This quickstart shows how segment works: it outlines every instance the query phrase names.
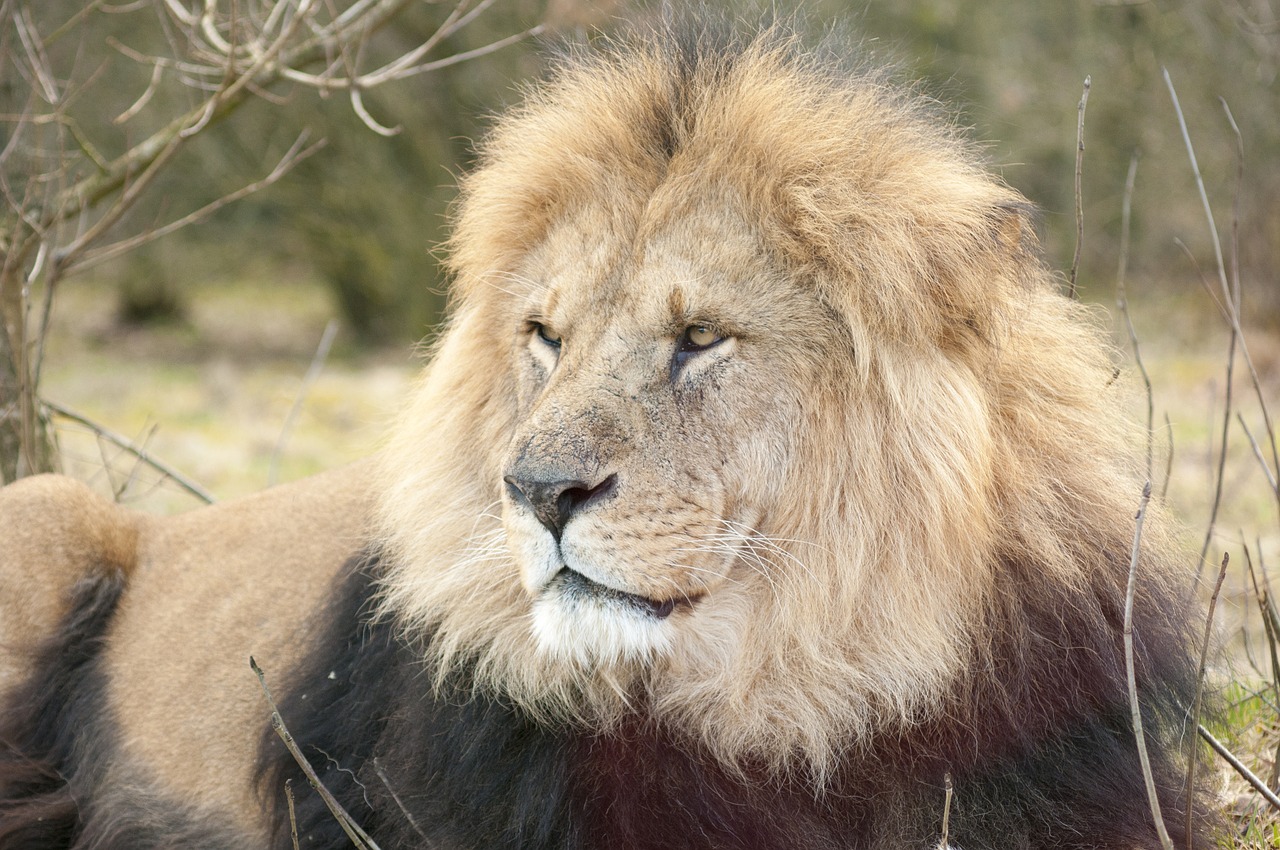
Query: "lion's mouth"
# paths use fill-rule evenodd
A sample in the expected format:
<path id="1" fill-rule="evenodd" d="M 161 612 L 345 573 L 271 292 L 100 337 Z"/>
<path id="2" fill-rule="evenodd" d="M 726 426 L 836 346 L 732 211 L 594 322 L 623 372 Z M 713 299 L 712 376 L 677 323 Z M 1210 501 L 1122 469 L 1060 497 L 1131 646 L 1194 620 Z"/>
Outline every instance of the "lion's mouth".
<path id="1" fill-rule="evenodd" d="M 547 585 L 548 589 L 556 588 L 562 593 L 570 597 L 582 596 L 598 600 L 617 602 L 659 620 L 667 619 L 678 607 L 691 607 L 701 598 L 697 596 L 660 600 L 610 587 L 594 580 L 566 566 L 561 569 Z"/>

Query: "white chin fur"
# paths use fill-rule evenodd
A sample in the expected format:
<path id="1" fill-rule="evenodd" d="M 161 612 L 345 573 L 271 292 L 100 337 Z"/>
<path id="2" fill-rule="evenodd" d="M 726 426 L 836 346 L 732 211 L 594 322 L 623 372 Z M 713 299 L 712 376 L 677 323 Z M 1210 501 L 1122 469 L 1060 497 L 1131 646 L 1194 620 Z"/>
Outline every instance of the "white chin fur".
<path id="1" fill-rule="evenodd" d="M 549 655 L 585 666 L 606 666 L 649 661 L 670 651 L 672 625 L 669 620 L 660 620 L 623 602 L 607 599 L 573 597 L 551 590 L 541 594 L 533 604 L 533 631 L 541 651 Z"/>

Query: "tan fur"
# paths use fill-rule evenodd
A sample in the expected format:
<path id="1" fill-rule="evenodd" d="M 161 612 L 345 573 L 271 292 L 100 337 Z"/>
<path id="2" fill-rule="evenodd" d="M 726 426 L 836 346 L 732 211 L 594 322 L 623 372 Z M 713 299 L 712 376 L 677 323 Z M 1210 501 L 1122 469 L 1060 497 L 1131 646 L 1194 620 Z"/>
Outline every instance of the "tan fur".
<path id="1" fill-rule="evenodd" d="M 849 743 L 944 712 L 947 691 L 1000 624 L 986 621 L 1001 562 L 1040 564 L 1046 581 L 1081 585 L 1093 529 L 1125 529 L 1141 489 L 1127 466 L 1129 431 L 1119 410 L 1107 349 L 1086 310 L 1062 297 L 1038 259 L 1021 197 L 982 171 L 973 152 L 913 102 L 869 77 L 862 85 L 836 84 L 766 38 L 718 77 L 708 65 L 674 92 L 668 62 L 643 50 L 571 64 L 496 126 L 463 190 L 449 252 L 456 276 L 454 312 L 420 384 L 377 462 L 169 520 L 142 520 L 52 479 L 10 487 L 0 498 L 0 528 L 19 542 L 0 551 L 0 576 L 21 598 L 0 596 L 0 635 L 13 644 L 53 627 L 70 585 L 89 570 L 119 565 L 131 578 L 107 650 L 111 701 L 131 764 L 180 798 L 244 814 L 246 831 L 257 828 L 249 765 L 267 715 L 245 661 L 252 651 L 270 672 L 286 670 L 304 646 L 309 617 L 322 608 L 328 580 L 368 533 L 387 550 L 379 609 L 413 639 L 428 633 L 439 672 L 475 661 L 479 683 L 541 715 L 605 726 L 642 700 L 665 722 L 693 731 L 730 765 L 743 759 L 823 773 Z M 585 509 L 566 526 L 560 549 L 502 484 L 514 472 L 618 479 L 613 497 Z M 600 583 L 654 600 L 689 601 L 662 621 L 590 601 L 576 610 L 547 583 L 563 561 Z M 674 351 L 687 326 L 709 325 L 725 340 L 673 369 Z M 561 338 L 559 355 L 539 339 L 534 321 Z"/>
<path id="2" fill-rule="evenodd" d="M 146 521 L 98 498 L 84 485 L 69 478 L 49 475 L 24 479 L 0 490 L 0 572 L 5 588 L 0 594 L 0 699 L 23 679 L 31 653 L 42 638 L 53 631 L 65 613 L 72 589 L 81 579 L 113 570 L 131 571 L 136 559 L 137 538 Z"/>
<path id="3" fill-rule="evenodd" d="M 359 464 L 238 500 L 167 518 L 144 517 L 100 499 L 79 483 L 55 476 L 25 480 L 0 490 L 0 525 L 6 544 L 1 550 L 0 631 L 9 647 L 15 635 L 25 649 L 55 628 L 74 582 L 102 569 L 119 568 L 127 574 L 127 587 L 109 634 L 105 660 L 110 685 L 106 710 L 117 720 L 121 752 L 107 789 L 129 800 L 132 786 L 150 786 L 194 808 L 226 812 L 226 826 L 259 835 L 253 846 L 265 845 L 251 765 L 269 710 L 247 661 L 251 653 L 278 684 L 306 648 L 315 613 L 323 608 L 332 575 L 365 544 L 369 509 L 368 464 Z M 27 655 L 6 651 L 1 658 L 16 681 Z"/>

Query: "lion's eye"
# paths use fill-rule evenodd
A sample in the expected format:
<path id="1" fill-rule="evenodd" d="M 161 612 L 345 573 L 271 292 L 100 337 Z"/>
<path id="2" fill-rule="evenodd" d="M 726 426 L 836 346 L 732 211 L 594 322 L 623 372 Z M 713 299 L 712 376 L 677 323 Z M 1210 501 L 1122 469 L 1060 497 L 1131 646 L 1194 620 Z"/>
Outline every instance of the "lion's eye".
<path id="1" fill-rule="evenodd" d="M 676 378 L 686 362 L 697 355 L 714 347 L 724 342 L 726 337 L 716 330 L 713 326 L 705 324 L 694 324 L 685 328 L 678 341 L 671 365 L 671 375 L 672 381 Z"/>
<path id="2" fill-rule="evenodd" d="M 560 349 L 562 342 L 561 335 L 540 322 L 531 322 L 532 328 L 539 339 L 547 345 L 553 348 Z"/>
<path id="3" fill-rule="evenodd" d="M 685 330 L 681 340 L 679 350 L 685 353 L 695 352 L 707 349 L 723 341 L 723 337 L 708 325 L 699 324 L 690 326 Z"/>

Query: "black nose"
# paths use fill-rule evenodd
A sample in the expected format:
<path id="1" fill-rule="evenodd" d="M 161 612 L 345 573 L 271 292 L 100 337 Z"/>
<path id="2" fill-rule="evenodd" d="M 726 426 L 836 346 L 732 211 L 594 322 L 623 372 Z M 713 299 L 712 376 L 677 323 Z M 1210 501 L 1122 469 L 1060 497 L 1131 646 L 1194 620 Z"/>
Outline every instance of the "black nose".
<path id="1" fill-rule="evenodd" d="M 545 481 L 521 478 L 510 474 L 503 479 L 513 500 L 527 504 L 533 511 L 538 520 L 547 528 L 558 542 L 565 526 L 573 515 L 588 505 L 602 500 L 612 493 L 616 484 L 617 474 L 610 474 L 595 485 L 579 480 L 565 480 Z"/>

